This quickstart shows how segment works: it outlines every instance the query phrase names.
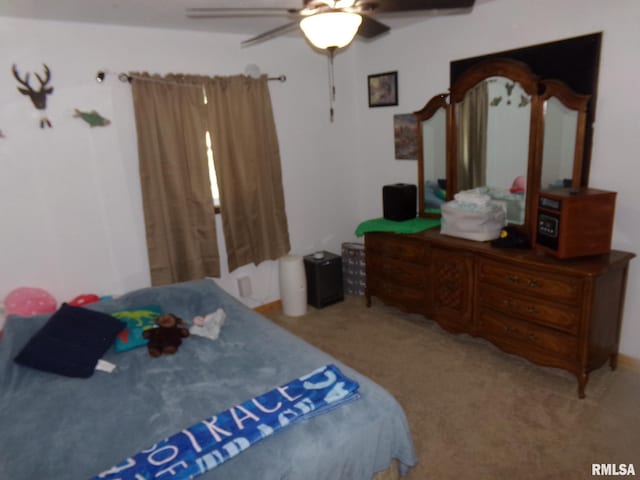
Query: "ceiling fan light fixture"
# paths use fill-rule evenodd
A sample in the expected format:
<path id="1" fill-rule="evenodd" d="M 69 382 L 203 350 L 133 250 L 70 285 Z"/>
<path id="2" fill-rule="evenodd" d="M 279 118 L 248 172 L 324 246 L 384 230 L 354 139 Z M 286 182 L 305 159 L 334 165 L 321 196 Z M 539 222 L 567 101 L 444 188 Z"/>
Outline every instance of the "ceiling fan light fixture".
<path id="1" fill-rule="evenodd" d="M 332 2 L 333 4 L 333 8 L 339 9 L 342 8 L 349 8 L 354 6 L 356 2 L 354 1 L 356 0 L 336 0 Z"/>
<path id="2" fill-rule="evenodd" d="M 300 27 L 308 40 L 316 47 L 320 49 L 337 48 L 342 48 L 350 44 L 355 36 L 362 21 L 362 17 L 355 13 L 336 11 L 320 13 L 303 18 L 300 23 Z"/>

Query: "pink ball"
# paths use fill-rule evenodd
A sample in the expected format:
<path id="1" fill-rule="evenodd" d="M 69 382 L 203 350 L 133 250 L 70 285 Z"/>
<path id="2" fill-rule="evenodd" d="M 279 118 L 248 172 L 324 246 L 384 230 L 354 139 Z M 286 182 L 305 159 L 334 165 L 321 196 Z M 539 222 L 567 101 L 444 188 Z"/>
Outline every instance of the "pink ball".
<path id="1" fill-rule="evenodd" d="M 6 297 L 4 301 L 4 305 L 7 315 L 31 316 L 55 311 L 57 307 L 57 303 L 53 296 L 44 290 L 39 288 L 25 287 L 20 287 L 10 292 Z"/>

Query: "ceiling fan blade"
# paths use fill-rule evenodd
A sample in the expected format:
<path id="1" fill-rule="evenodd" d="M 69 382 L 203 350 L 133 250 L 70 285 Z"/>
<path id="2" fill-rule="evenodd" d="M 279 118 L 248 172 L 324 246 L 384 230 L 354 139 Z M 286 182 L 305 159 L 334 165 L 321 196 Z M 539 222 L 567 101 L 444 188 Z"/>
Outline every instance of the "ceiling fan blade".
<path id="1" fill-rule="evenodd" d="M 266 13 L 275 13 L 279 12 L 288 13 L 298 11 L 287 7 L 186 7 L 185 10 L 188 13 L 241 13 L 245 12 Z"/>
<path id="2" fill-rule="evenodd" d="M 186 17 L 192 19 L 201 19 L 238 18 L 256 18 L 277 17 L 281 18 L 285 17 L 289 17 L 289 15 L 280 13 L 273 13 L 269 14 L 259 13 L 248 13 L 250 12 L 242 13 L 206 13 L 194 13 L 186 14 Z"/>
<path id="3" fill-rule="evenodd" d="M 299 24 L 297 20 L 265 32 L 242 42 L 241 43 L 242 46 L 248 46 L 256 44 L 270 39 L 294 30 L 297 29 Z"/>
<path id="4" fill-rule="evenodd" d="M 475 0 L 362 0 L 356 4 L 363 9 L 363 11 L 371 10 L 377 13 L 410 11 L 429 10 L 438 10 L 461 9 L 469 8 L 473 7 Z"/>
<path id="5" fill-rule="evenodd" d="M 299 10 L 289 8 L 277 7 L 248 7 L 244 8 L 222 7 L 189 7 L 184 10 L 187 18 L 239 18 L 262 17 L 299 17 Z"/>
<path id="6" fill-rule="evenodd" d="M 366 39 L 370 39 L 382 34 L 390 30 L 390 27 L 380 22 L 369 16 L 365 15 L 361 15 L 362 21 L 358 31 L 358 36 Z"/>

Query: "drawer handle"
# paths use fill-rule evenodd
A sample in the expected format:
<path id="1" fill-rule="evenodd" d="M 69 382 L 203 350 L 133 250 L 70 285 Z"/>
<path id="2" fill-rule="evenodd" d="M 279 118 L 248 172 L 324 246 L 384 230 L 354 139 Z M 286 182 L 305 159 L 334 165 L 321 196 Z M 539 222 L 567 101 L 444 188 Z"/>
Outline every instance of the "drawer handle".
<path id="1" fill-rule="evenodd" d="M 517 333 L 517 330 L 509 326 L 503 326 L 505 333 L 512 334 Z M 532 342 L 536 342 L 538 339 L 536 335 L 534 334 L 529 334 L 526 336 L 527 340 L 528 340 Z"/>
<path id="2" fill-rule="evenodd" d="M 529 313 L 539 313 L 537 309 L 533 306 L 529 306 L 526 308 L 526 312 Z"/>
<path id="3" fill-rule="evenodd" d="M 529 280 L 526 285 L 530 288 L 539 288 L 541 287 L 541 283 L 539 281 L 535 280 Z M 507 277 L 509 281 L 515 284 L 519 284 L 521 279 L 516 275 L 512 274 L 508 274 Z"/>

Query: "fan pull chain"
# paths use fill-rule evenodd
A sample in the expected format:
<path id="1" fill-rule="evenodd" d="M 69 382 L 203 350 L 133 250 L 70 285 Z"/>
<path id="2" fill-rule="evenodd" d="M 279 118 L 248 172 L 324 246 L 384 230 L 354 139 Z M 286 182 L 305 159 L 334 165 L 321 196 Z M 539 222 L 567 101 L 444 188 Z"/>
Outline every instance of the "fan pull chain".
<path id="1" fill-rule="evenodd" d="M 330 122 L 333 123 L 334 117 L 335 88 L 334 69 L 334 57 L 335 47 L 328 47 L 329 63 L 329 87 L 330 109 Z"/>

